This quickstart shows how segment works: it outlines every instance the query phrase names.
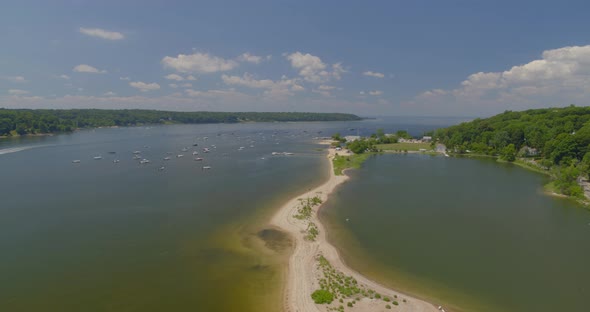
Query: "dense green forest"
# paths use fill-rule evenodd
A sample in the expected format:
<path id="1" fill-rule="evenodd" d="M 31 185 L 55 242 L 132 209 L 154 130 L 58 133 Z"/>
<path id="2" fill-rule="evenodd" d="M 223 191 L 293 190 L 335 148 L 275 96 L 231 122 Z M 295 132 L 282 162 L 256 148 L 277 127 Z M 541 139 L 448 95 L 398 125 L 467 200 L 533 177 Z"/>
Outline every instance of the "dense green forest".
<path id="1" fill-rule="evenodd" d="M 558 192 L 568 195 L 581 196 L 583 192 L 575 180 L 581 175 L 586 177 L 590 171 L 590 107 L 569 106 L 564 108 L 535 109 L 518 112 L 508 111 L 490 118 L 475 120 L 446 128 L 436 130 L 434 136 L 435 140 L 446 145 L 448 150 L 460 154 L 481 154 L 497 156 L 507 161 L 519 160 L 521 164 L 535 166 L 550 173 L 555 179 L 554 185 Z"/>
<path id="2" fill-rule="evenodd" d="M 339 121 L 360 120 L 361 118 L 353 114 L 329 113 L 283 112 L 179 112 L 148 110 L 111 110 L 89 109 L 53 110 L 7 109 L 0 108 L 0 136 L 66 132 L 81 128 L 120 126 L 132 126 L 146 124 L 162 124 L 179 123 L 184 124 L 207 123 L 269 122 L 321 121 Z"/>

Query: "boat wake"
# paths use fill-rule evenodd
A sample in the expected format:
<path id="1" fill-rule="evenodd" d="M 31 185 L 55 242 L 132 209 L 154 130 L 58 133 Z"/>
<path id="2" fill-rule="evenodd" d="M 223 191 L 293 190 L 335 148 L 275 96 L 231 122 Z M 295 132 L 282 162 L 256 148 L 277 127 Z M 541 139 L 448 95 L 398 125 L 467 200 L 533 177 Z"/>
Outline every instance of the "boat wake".
<path id="1" fill-rule="evenodd" d="M 45 146 L 47 145 L 35 145 L 37 146 L 32 146 L 14 147 L 10 148 L 0 149 L 0 155 L 8 154 L 13 153 L 20 152 L 22 151 L 40 147 Z"/>

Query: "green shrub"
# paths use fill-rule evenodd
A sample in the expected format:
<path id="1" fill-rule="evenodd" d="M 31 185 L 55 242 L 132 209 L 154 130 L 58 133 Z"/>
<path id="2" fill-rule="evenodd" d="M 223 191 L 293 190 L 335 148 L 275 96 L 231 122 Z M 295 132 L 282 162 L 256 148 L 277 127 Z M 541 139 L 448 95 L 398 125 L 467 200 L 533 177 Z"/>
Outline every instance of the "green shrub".
<path id="1" fill-rule="evenodd" d="M 397 306 L 398 305 L 400 304 L 398 302 L 394 300 L 392 303 L 392 304 Z M 404 301 L 405 303 L 405 298 Z"/>
<path id="2" fill-rule="evenodd" d="M 349 307 L 353 307 L 353 303 L 352 302 L 348 302 L 347 305 Z"/>
<path id="3" fill-rule="evenodd" d="M 316 304 L 330 304 L 334 299 L 334 295 L 330 292 L 326 290 L 320 289 L 315 291 L 310 295 Z"/>
<path id="4" fill-rule="evenodd" d="M 391 306 L 390 305 L 386 305 L 385 308 L 387 309 L 391 309 Z"/>

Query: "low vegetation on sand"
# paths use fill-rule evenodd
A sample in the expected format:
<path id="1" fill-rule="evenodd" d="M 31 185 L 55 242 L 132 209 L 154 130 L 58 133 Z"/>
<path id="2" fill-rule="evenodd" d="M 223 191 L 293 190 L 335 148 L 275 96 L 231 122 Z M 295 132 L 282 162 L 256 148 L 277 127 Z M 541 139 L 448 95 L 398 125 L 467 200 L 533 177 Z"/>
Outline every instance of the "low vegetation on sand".
<path id="1" fill-rule="evenodd" d="M 308 222 L 308 225 L 306 231 L 305 239 L 309 241 L 315 241 L 319 232 L 317 225 L 310 220 L 313 212 L 313 208 L 322 204 L 322 200 L 319 196 L 315 196 L 310 198 L 304 199 L 299 198 L 299 205 L 296 213 L 293 217 L 300 220 L 304 220 Z"/>
<path id="2" fill-rule="evenodd" d="M 417 151 L 424 150 L 428 151 L 432 150 L 431 144 L 429 143 L 391 143 L 389 144 L 378 144 L 377 147 L 379 150 L 388 151 Z"/>
<path id="3" fill-rule="evenodd" d="M 333 160 L 334 170 L 335 175 L 342 175 L 345 169 L 354 168 L 359 168 L 362 164 L 368 157 L 372 155 L 372 153 L 364 153 L 362 154 L 355 154 L 344 156 L 340 155 L 336 155 Z"/>
<path id="4" fill-rule="evenodd" d="M 320 288 L 310 295 L 316 304 L 326 304 L 330 305 L 336 299 L 337 303 L 327 309 L 330 311 L 344 311 L 344 302 L 349 307 L 353 307 L 363 298 L 382 300 L 385 308 L 392 307 L 388 304 L 399 305 L 397 295 L 393 297 L 384 296 L 365 286 L 357 282 L 357 280 L 335 269 L 324 256 L 318 254 L 317 259 L 317 267 L 321 272 L 323 277 L 319 281 Z M 408 302 L 404 298 L 402 302 Z"/>

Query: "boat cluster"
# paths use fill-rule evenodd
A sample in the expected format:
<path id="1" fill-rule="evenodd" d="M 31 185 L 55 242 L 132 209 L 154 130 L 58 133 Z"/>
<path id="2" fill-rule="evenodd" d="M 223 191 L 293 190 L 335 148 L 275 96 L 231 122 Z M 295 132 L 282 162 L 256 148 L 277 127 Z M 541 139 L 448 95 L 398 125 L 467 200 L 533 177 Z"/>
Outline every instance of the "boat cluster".
<path id="1" fill-rule="evenodd" d="M 138 161 L 139 164 L 144 165 L 150 164 L 152 162 L 148 159 L 143 157 L 141 151 L 137 150 L 132 152 L 132 159 Z M 212 148 L 213 149 L 217 148 L 214 144 L 209 147 L 205 147 L 201 149 L 203 153 L 210 153 Z M 162 158 L 163 161 L 170 161 L 171 159 L 172 152 L 167 152 L 165 157 Z M 184 147 L 179 150 L 182 152 L 188 152 L 191 147 Z M 198 161 L 200 162 L 204 161 L 204 158 L 198 157 L 194 157 L 194 161 Z M 94 160 L 101 160 L 104 158 L 100 155 L 98 155 L 93 157 Z M 71 162 L 76 164 L 81 163 L 81 160 L 77 159 Z M 207 170 L 213 168 L 210 166 L 203 166 L 202 169 Z M 192 153 L 193 156 L 198 156 L 199 152 L 195 150 Z M 176 158 L 183 158 L 184 154 L 176 154 Z M 165 170 L 165 166 L 162 166 L 157 169 L 161 171 Z M 112 163 L 118 163 L 121 161 L 118 159 L 114 159 Z M 191 146 L 194 148 L 199 145 L 196 143 Z M 109 154 L 116 154 L 116 152 L 109 152 Z M 207 140 L 207 136 L 202 139 Z M 148 145 L 143 147 L 148 148 Z"/>

